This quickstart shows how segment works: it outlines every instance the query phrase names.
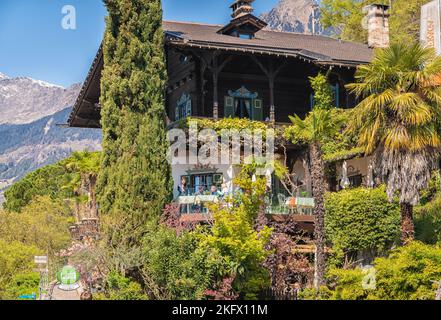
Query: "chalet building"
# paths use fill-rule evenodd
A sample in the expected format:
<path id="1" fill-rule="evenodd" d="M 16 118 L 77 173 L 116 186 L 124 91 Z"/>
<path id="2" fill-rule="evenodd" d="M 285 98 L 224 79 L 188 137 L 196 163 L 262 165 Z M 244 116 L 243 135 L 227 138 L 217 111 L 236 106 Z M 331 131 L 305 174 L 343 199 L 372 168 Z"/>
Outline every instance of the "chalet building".
<path id="1" fill-rule="evenodd" d="M 226 25 L 217 25 L 164 21 L 165 47 L 169 82 L 166 94 L 166 110 L 170 124 L 190 116 L 217 119 L 228 117 L 244 118 L 276 124 L 289 124 L 289 115 L 297 114 L 302 117 L 310 111 L 314 104 L 309 78 L 321 72 L 328 73 L 334 93 L 335 105 L 340 108 L 350 108 L 356 106 L 355 98 L 345 90 L 345 85 L 354 81 L 354 73 L 358 65 L 369 63 L 372 57 L 374 47 L 388 46 L 388 7 L 380 4 L 367 7 L 369 35 L 368 45 L 347 42 L 323 36 L 270 31 L 265 29 L 266 23 L 253 15 L 252 0 L 236 0 L 231 6 L 233 19 Z M 100 80 L 103 67 L 103 54 L 100 48 L 94 61 L 68 121 L 70 127 L 100 128 Z M 223 183 L 230 183 L 235 170 L 227 165 L 212 168 L 190 165 L 178 165 L 173 167 L 173 176 L 175 183 L 175 197 L 182 178 L 186 179 L 189 188 L 195 192 L 201 187 L 208 191 L 213 184 L 220 188 Z M 354 185 L 365 183 L 368 165 L 366 158 L 348 161 L 350 179 Z M 303 179 L 303 167 L 300 159 L 294 164 L 299 180 Z"/>

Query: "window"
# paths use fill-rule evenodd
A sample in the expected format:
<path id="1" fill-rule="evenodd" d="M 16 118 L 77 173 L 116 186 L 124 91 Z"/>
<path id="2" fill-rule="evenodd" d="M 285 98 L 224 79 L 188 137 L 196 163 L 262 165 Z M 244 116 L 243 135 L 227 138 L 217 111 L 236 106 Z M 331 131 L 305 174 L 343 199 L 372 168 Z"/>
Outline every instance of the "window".
<path id="1" fill-rule="evenodd" d="M 244 118 L 251 119 L 251 99 L 250 99 L 239 98 L 235 99 L 235 111 L 234 109 L 235 114 L 234 114 L 236 118 Z"/>
<path id="2" fill-rule="evenodd" d="M 253 120 L 262 121 L 263 119 L 263 103 L 261 99 L 258 99 L 258 92 L 251 92 L 243 86 L 241 88 L 235 91 L 229 90 L 228 92 L 229 96 L 225 96 L 224 105 L 224 117 L 226 118 L 230 117 L 235 118 L 245 118 Z"/>
<path id="3" fill-rule="evenodd" d="M 175 120 L 178 120 L 191 116 L 192 112 L 192 105 L 191 96 L 188 94 L 183 94 L 179 100 L 178 99 L 177 104 L 175 112 Z"/>
<path id="4" fill-rule="evenodd" d="M 221 190 L 222 185 L 223 181 L 223 175 L 216 173 L 201 173 L 199 174 L 194 174 L 182 176 L 180 180 L 185 179 L 187 185 L 187 189 L 186 193 L 189 195 L 206 194 L 211 194 L 211 186 L 216 186 L 218 190 Z"/>
<path id="5" fill-rule="evenodd" d="M 244 39 L 252 39 L 252 34 L 239 33 L 239 38 Z"/>
<path id="6" fill-rule="evenodd" d="M 356 188 L 354 187 L 359 187 L 361 186 L 363 182 L 363 178 L 361 174 L 352 176 L 349 177 L 350 185 L 350 186 Z"/>

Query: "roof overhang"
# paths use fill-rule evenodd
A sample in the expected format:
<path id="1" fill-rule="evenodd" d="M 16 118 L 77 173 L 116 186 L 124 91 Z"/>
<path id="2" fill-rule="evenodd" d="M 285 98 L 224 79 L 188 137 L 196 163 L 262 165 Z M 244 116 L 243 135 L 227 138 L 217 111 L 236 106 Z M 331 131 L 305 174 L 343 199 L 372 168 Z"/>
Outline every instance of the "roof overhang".
<path id="1" fill-rule="evenodd" d="M 77 98 L 72 111 L 68 120 L 68 124 L 70 127 L 89 128 L 100 128 L 100 107 L 98 103 L 99 102 L 100 90 L 101 74 L 104 64 L 102 46 L 100 46 L 81 90 Z"/>
<path id="2" fill-rule="evenodd" d="M 167 42 L 168 45 L 183 48 L 191 48 L 211 50 L 221 50 L 231 52 L 238 52 L 256 54 L 275 56 L 277 57 L 296 58 L 319 65 L 339 66 L 342 67 L 354 68 L 360 65 L 368 63 L 364 61 L 358 61 L 336 60 L 324 55 L 319 54 L 303 49 L 296 49 L 298 50 L 271 47 L 247 45 L 242 45 L 213 42 L 191 40 L 180 37 L 173 33 L 169 33 L 170 37 Z"/>

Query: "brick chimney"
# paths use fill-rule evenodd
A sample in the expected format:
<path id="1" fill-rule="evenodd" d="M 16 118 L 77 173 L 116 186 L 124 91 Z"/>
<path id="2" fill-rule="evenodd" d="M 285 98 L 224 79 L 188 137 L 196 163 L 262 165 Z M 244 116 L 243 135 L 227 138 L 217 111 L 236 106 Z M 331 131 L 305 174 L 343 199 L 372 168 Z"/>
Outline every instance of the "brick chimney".
<path id="1" fill-rule="evenodd" d="M 390 43 L 389 36 L 389 6 L 380 4 L 372 4 L 367 6 L 363 7 L 363 11 L 366 15 L 365 20 L 367 24 L 368 34 L 368 46 L 371 48 L 384 48 L 389 47 Z"/>

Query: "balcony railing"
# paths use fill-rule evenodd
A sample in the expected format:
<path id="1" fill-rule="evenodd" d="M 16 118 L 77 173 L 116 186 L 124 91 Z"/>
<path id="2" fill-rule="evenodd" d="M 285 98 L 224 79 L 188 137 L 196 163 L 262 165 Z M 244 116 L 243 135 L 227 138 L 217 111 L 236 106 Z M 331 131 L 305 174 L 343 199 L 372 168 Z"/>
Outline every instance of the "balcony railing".
<path id="1" fill-rule="evenodd" d="M 287 214 L 311 216 L 312 217 L 315 203 L 313 198 L 307 197 L 286 197 L 279 194 L 274 201 L 269 201 L 269 197 L 265 197 L 266 209 L 266 214 L 275 215 L 283 215 Z M 176 199 L 176 203 L 180 204 L 180 214 L 209 214 L 209 204 L 214 203 L 222 203 L 224 198 L 220 195 L 202 194 L 196 194 L 194 195 L 190 195 L 180 196 Z"/>
<path id="2" fill-rule="evenodd" d="M 266 199 L 267 204 L 266 207 L 266 214 L 286 214 L 309 215 L 313 215 L 314 207 L 315 205 L 314 198 L 306 197 L 288 197 L 278 194 L 276 199 L 268 203 L 268 199 Z"/>

